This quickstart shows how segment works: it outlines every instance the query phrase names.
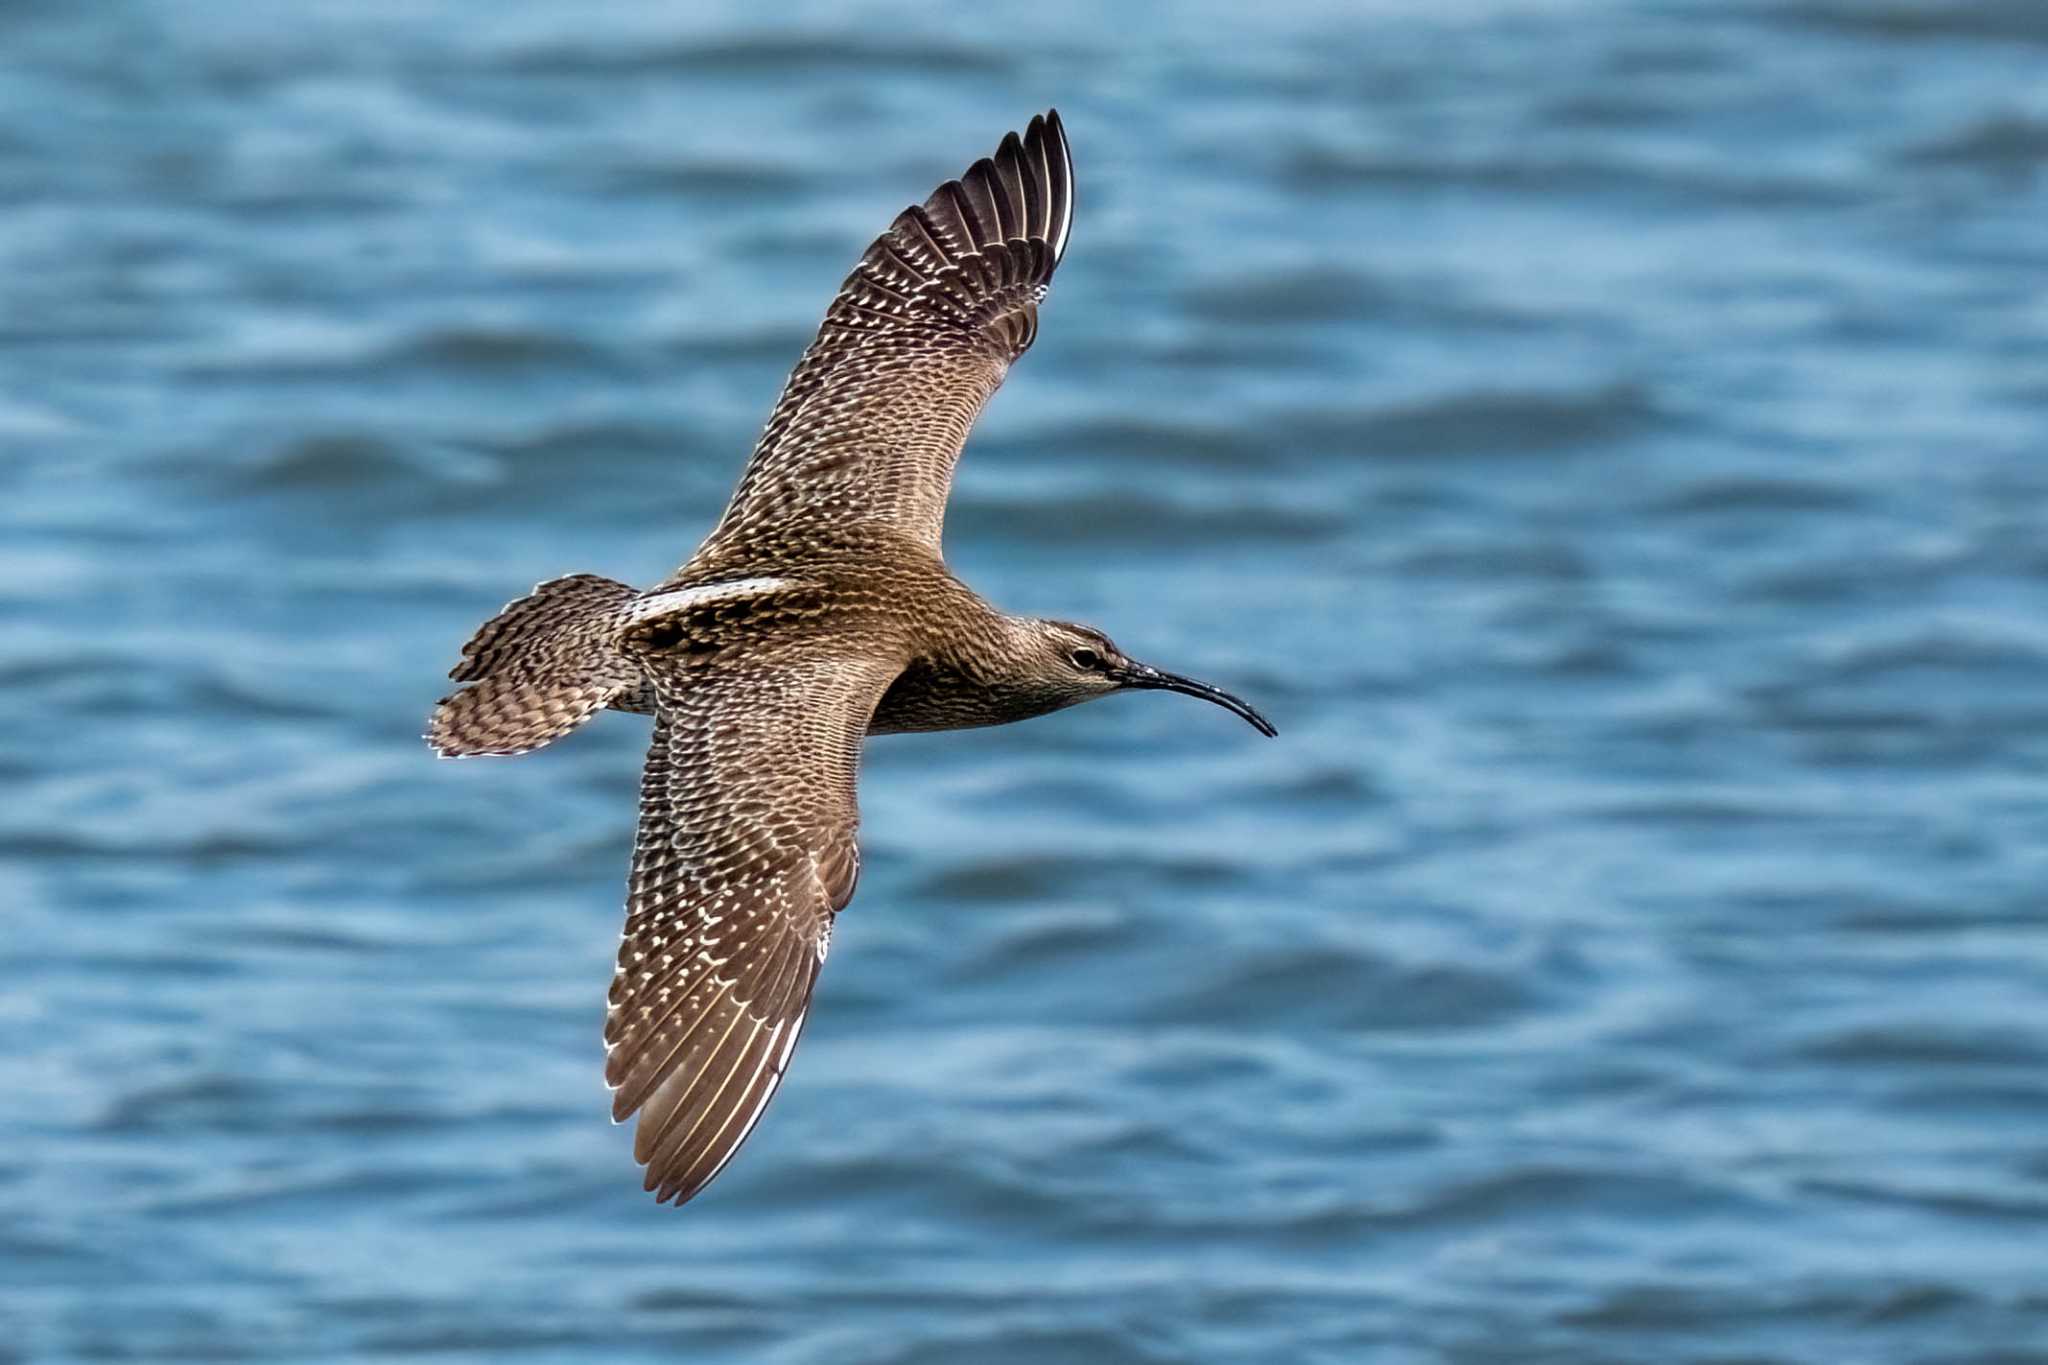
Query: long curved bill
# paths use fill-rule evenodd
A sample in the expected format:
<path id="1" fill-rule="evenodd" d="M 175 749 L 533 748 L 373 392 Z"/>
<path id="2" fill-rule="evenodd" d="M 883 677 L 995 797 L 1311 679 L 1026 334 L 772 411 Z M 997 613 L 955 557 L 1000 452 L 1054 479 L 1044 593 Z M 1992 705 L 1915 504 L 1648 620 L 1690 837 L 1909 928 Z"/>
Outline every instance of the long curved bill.
<path id="1" fill-rule="evenodd" d="M 1187 677 L 1166 672 L 1147 665 L 1132 663 L 1117 679 L 1123 687 L 1140 690 L 1166 690 L 1200 698 L 1232 711 L 1268 737 L 1277 737 L 1277 731 L 1266 719 L 1244 700 L 1219 688 Z"/>

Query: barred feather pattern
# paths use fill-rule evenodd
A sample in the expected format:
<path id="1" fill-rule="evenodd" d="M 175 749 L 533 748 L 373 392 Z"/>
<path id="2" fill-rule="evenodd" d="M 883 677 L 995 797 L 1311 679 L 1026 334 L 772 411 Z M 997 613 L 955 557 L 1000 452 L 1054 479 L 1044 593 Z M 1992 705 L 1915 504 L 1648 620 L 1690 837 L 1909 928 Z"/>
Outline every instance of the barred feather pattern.
<path id="1" fill-rule="evenodd" d="M 661 652 L 648 656 L 659 708 L 643 781 L 624 932 L 604 1031 L 615 1121 L 639 1114 L 634 1152 L 657 1199 L 685 1202 L 715 1176 L 749 1135 L 784 1074 L 804 1022 L 835 914 L 851 898 L 858 875 L 856 777 L 859 747 L 875 705 L 902 663 L 834 651 L 774 650 L 712 670 L 666 667 Z"/>
<path id="2" fill-rule="evenodd" d="M 441 699 L 430 719 L 426 739 L 439 756 L 450 757 L 521 754 L 559 738 L 620 697 L 632 698 L 641 686 L 640 672 L 611 641 L 614 614 L 637 594 L 629 585 L 582 573 L 539 584 L 531 594 L 511 602 L 473 635 L 449 677 L 468 685 Z"/>
<path id="3" fill-rule="evenodd" d="M 937 549 L 954 466 L 981 408 L 1036 336 L 1038 311 L 1071 232 L 1074 196 L 1070 153 L 1056 112 L 1032 119 L 1024 135 L 1008 134 L 997 151 L 901 214 L 869 248 L 833 300 L 818 334 L 795 368 L 708 547 L 814 523 L 884 522 Z"/>

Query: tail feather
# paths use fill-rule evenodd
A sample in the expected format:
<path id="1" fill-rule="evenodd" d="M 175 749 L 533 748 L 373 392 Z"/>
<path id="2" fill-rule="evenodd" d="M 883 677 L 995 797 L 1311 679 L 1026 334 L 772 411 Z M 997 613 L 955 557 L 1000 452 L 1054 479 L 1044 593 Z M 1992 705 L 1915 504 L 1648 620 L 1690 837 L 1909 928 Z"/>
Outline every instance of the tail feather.
<path id="1" fill-rule="evenodd" d="M 644 682 L 638 669 L 612 642 L 618 611 L 637 594 L 630 586 L 593 575 L 573 575 L 541 584 L 530 594 L 511 603 L 474 633 L 450 677 L 467 685 L 441 700 L 430 719 L 425 738 L 439 756 L 511 755 L 536 749 L 574 729 L 616 699 L 634 703 Z"/>

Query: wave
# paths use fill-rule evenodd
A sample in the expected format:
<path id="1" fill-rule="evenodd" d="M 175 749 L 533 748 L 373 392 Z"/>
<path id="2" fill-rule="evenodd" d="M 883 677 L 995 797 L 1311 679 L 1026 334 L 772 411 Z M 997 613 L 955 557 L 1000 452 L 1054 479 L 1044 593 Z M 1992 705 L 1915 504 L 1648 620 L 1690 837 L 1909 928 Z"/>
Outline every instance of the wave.
<path id="1" fill-rule="evenodd" d="M 1302 442 L 1327 452 L 1342 451 L 1379 458 L 1471 456 L 1551 452 L 1568 448 L 1594 447 L 1644 433 L 1667 420 L 1650 389 L 1639 383 L 1619 381 L 1579 390 L 1469 389 L 1404 404 L 1350 413 L 1323 411 L 1297 415 L 1278 428 L 1276 438 Z"/>
<path id="2" fill-rule="evenodd" d="M 2001 172 L 2027 172 L 2048 163 L 2048 123 L 2011 114 L 1982 120 L 1952 135 L 1918 145 L 1903 153 L 1900 159 L 1911 164 L 1966 167 Z"/>
<path id="3" fill-rule="evenodd" d="M 1245 502 L 1205 505 L 1123 489 L 1068 493 L 1050 490 L 1027 497 L 995 497 L 969 489 L 956 493 L 947 514 L 950 533 L 985 541 L 1046 545 L 1110 543 L 1123 547 L 1166 545 L 1213 547 L 1232 544 L 1328 540 L 1345 534 L 1347 520 L 1341 511 Z"/>
<path id="4" fill-rule="evenodd" d="M 1925 3 L 1920 0 L 1800 0 L 1794 3 L 1772 4 L 1756 11 L 1761 18 L 1780 25 L 1831 31 L 1843 35 L 1902 41 L 1929 40 L 1962 40 L 2048 44 L 2048 12 L 2032 0 L 1972 0 L 1968 3 Z"/>
<path id="5" fill-rule="evenodd" d="M 1369 150 L 1300 143 L 1272 158 L 1267 173 L 1282 189 L 1298 194 L 1325 191 L 1331 186 L 1402 191 L 1469 189 L 1547 200 L 1569 201 L 1604 196 L 1693 205 L 1703 202 L 1731 208 L 1762 209 L 1845 207 L 1866 201 L 1875 191 L 1861 180 L 1815 174 L 1767 173 L 1745 163 L 1742 169 L 1718 168 L 1688 160 L 1648 159 L 1634 160 L 1526 155 L 1454 159 L 1402 149 Z"/>
<path id="6" fill-rule="evenodd" d="M 1543 998 L 1520 966 L 1499 970 L 1459 960 L 1412 962 L 1361 953 L 1329 943 L 1295 948 L 1236 949 L 1222 961 L 1203 964 L 1187 981 L 1159 983 L 1153 996 L 1142 1005 L 1142 1016 L 1162 1021 L 1184 1019 L 1256 1019 L 1262 1029 L 1315 1027 L 1345 1032 L 1430 1032 L 1496 1026 L 1542 1007 Z"/>
<path id="7" fill-rule="evenodd" d="M 1758 476 L 1704 478 L 1655 503 L 1650 510 L 1658 515 L 1687 516 L 1773 512 L 1800 514 L 1851 511 L 1863 505 L 1865 495 L 1852 485 L 1797 478 Z"/>
<path id="8" fill-rule="evenodd" d="M 867 80 L 884 71 L 907 77 L 937 75 L 952 79 L 998 76 L 1013 69 L 1018 58 L 1002 43 L 971 45 L 894 31 L 885 35 L 765 32 L 700 40 L 660 39 L 609 43 L 600 37 L 536 42 L 501 52 L 491 63 L 496 69 L 518 75 L 593 77 L 644 76 L 738 79 L 798 78 L 853 74 Z"/>

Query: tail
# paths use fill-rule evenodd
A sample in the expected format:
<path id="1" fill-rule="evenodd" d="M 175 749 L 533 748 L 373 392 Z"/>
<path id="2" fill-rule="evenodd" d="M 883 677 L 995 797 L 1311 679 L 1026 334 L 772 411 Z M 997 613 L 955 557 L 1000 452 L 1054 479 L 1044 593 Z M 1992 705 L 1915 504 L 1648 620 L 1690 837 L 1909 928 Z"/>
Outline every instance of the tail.
<path id="1" fill-rule="evenodd" d="M 638 594 L 630 586 L 593 575 L 573 575 L 543 583 L 487 621 L 463 648 L 463 658 L 449 676 L 468 685 L 441 700 L 431 717 L 425 738 L 440 757 L 517 754 L 536 749 L 564 735 L 616 700 L 631 710 L 644 682 L 639 671 L 612 642 L 618 611 Z"/>

